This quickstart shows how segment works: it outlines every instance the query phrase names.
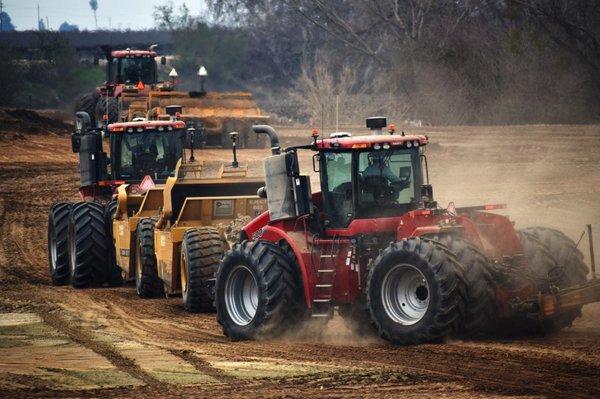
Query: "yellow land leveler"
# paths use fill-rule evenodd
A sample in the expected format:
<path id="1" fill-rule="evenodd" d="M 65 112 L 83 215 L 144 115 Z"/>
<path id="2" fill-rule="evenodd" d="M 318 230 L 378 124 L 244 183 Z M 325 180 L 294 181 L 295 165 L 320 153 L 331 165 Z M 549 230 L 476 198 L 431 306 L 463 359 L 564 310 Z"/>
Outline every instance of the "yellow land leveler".
<path id="1" fill-rule="evenodd" d="M 185 310 L 193 312 L 211 311 L 213 307 L 215 273 L 223 255 L 237 237 L 228 238 L 227 229 L 243 216 L 253 218 L 267 210 L 266 200 L 256 195 L 258 189 L 265 184 L 262 178 L 247 177 L 248 165 L 238 165 L 234 152 L 234 162 L 230 165 L 222 165 L 217 173 L 210 173 L 201 161 L 178 162 L 173 178 L 169 177 L 163 187 L 148 188 L 143 194 L 136 194 L 135 186 L 123 185 L 119 187 L 113 223 L 116 262 L 126 280 L 135 279 L 137 292 L 140 297 L 149 298 L 181 293 Z"/>

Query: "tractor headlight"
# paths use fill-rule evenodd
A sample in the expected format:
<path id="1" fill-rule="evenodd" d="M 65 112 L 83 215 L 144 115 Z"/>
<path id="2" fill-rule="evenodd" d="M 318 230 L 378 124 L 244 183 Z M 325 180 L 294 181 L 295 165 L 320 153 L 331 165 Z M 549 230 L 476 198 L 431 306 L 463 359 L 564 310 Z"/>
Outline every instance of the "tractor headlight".
<path id="1" fill-rule="evenodd" d="M 418 141 L 414 141 L 413 144 L 414 147 L 419 147 L 419 142 Z"/>
<path id="2" fill-rule="evenodd" d="M 412 146 L 412 142 L 408 141 L 406 143 L 406 147 L 409 148 L 413 147 Z"/>
<path id="3" fill-rule="evenodd" d="M 381 145 L 380 144 L 376 144 L 372 147 L 376 150 L 377 150 L 381 149 Z"/>
<path id="4" fill-rule="evenodd" d="M 383 149 L 387 150 L 390 149 L 390 144 L 386 144 L 388 143 L 382 145 Z"/>

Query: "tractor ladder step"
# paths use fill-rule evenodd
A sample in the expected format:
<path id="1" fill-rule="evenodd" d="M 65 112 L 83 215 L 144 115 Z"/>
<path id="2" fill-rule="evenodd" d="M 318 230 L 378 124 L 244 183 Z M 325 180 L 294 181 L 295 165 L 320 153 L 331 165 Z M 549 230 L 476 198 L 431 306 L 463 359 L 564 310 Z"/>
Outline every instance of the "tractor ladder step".
<path id="1" fill-rule="evenodd" d="M 332 308 L 333 285 L 335 270 L 334 268 L 328 268 L 332 265 L 317 270 L 317 284 L 315 284 L 314 296 L 313 298 L 312 317 L 319 318 L 328 318 L 332 316 L 333 306 Z M 325 257 L 321 256 L 325 262 L 330 262 L 335 258 L 331 257 Z"/>

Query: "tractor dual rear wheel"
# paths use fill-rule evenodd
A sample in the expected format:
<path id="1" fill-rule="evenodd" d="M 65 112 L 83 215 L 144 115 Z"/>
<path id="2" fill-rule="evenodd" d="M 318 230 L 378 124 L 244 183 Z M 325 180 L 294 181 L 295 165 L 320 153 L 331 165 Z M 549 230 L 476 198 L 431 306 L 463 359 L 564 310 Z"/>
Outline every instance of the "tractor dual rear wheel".
<path id="1" fill-rule="evenodd" d="M 103 117 L 106 113 L 108 119 L 107 120 L 107 124 L 115 123 L 119 121 L 119 107 L 117 99 L 110 97 L 102 97 L 97 100 L 95 112 L 89 116 L 95 115 L 96 127 L 103 127 Z"/>
<path id="2" fill-rule="evenodd" d="M 117 207 L 117 200 L 112 200 L 105 206 L 105 220 L 109 250 L 109 261 L 107 265 L 108 284 L 112 286 L 118 286 L 124 283 L 122 273 L 116 262 L 116 252 L 113 231 L 113 222 Z"/>
<path id="3" fill-rule="evenodd" d="M 190 229 L 185 232 L 181 248 L 180 267 L 182 297 L 185 310 L 189 312 L 207 312 L 214 311 L 214 294 L 215 276 L 224 254 L 227 249 L 227 243 L 221 236 L 217 228 L 207 226 L 203 227 Z"/>
<path id="4" fill-rule="evenodd" d="M 472 338 L 491 334 L 495 331 L 499 315 L 499 310 L 496 298 L 496 284 L 492 274 L 493 268 L 488 258 L 476 246 L 457 236 L 447 234 L 433 237 L 431 238 L 447 247 L 456 257 L 463 270 L 463 274 L 467 287 L 467 299 L 465 319 L 460 331 L 462 336 Z"/>
<path id="5" fill-rule="evenodd" d="M 441 340 L 457 332 L 463 323 L 466 305 L 466 284 L 461 267 L 456 258 L 446 247 L 434 241 L 423 238 L 412 237 L 391 244 L 376 258 L 369 272 L 367 283 L 367 302 L 371 316 L 381 337 L 395 344 L 417 344 Z"/>
<path id="6" fill-rule="evenodd" d="M 65 285 L 70 283 L 71 277 L 69 259 L 69 221 L 72 205 L 71 203 L 56 203 L 50 208 L 48 220 L 48 251 L 49 267 L 53 285 Z"/>
<path id="7" fill-rule="evenodd" d="M 104 208 L 101 204 L 93 202 L 80 202 L 73 205 L 70 213 L 69 224 L 69 261 L 72 286 L 76 288 L 82 288 L 94 285 L 101 285 L 108 280 L 108 265 L 110 260 L 109 249 Z"/>
<path id="8" fill-rule="evenodd" d="M 158 275 L 157 263 L 154 248 L 154 233 L 155 221 L 149 218 L 145 218 L 140 221 L 137 228 L 135 245 L 136 249 L 135 258 L 135 269 L 136 291 L 141 298 L 154 298 L 164 296 L 164 286 Z"/>
<path id="9" fill-rule="evenodd" d="M 518 232 L 522 243 L 525 257 L 532 272 L 542 282 L 538 287 L 543 294 L 556 288 L 562 289 L 586 283 L 588 270 L 583 260 L 583 255 L 577 248 L 575 243 L 562 233 L 556 230 L 541 227 L 525 228 Z M 528 320 L 527 324 L 533 331 L 551 332 L 566 327 L 570 327 L 575 319 L 581 316 L 581 307 L 577 307 L 554 317 L 542 321 Z"/>
<path id="10" fill-rule="evenodd" d="M 288 258 L 283 250 L 273 243 L 261 241 L 245 241 L 235 245 L 232 250 L 227 252 L 217 272 L 215 296 L 215 303 L 217 311 L 217 320 L 222 327 L 225 335 L 234 340 L 240 340 L 271 337 L 279 335 L 294 325 L 306 315 L 306 308 L 297 265 Z"/>
<path id="11" fill-rule="evenodd" d="M 96 111 L 96 107 L 98 100 L 101 97 L 97 91 L 94 91 L 80 96 L 76 101 L 74 109 L 75 113 L 80 112 L 85 112 L 91 117 L 89 118 L 94 118 Z"/>

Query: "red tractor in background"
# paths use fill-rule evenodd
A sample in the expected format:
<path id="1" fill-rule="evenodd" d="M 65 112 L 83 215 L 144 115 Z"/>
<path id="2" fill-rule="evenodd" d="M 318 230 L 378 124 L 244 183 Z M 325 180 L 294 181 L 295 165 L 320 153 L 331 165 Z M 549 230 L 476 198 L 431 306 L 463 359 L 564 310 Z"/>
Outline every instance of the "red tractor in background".
<path id="1" fill-rule="evenodd" d="M 438 207 L 428 180 L 427 161 L 424 152 L 429 137 L 422 135 L 395 135 L 392 126 L 385 135 L 386 118 L 369 118 L 366 125 L 376 134 L 351 138 L 349 133 L 335 133 L 329 138 L 319 139 L 315 130 L 311 144 L 287 148 L 281 153 L 276 133 L 269 125 L 253 126 L 255 132 L 269 135 L 273 154 L 264 161 L 266 187 L 258 192 L 267 198 L 269 210 L 246 225 L 241 233 L 240 242 L 226 254 L 217 273 L 215 294 L 218 320 L 227 336 L 235 340 L 275 336 L 310 318 L 329 319 L 335 310 L 359 329 L 374 327 L 383 338 L 396 344 L 416 344 L 440 340 L 450 336 L 471 337 L 494 332 L 521 333 L 526 331 L 556 329 L 568 326 L 580 315 L 582 305 L 600 300 L 600 280 L 587 280 L 588 269 L 574 242 L 558 231 L 540 227 L 515 230 L 508 217 L 489 212 L 506 206 L 492 205 L 445 209 Z M 313 167 L 320 177 L 321 192 L 311 194 L 309 176 L 299 174 L 298 153 L 301 149 L 314 151 Z"/>
<path id="2" fill-rule="evenodd" d="M 135 50 L 129 49 L 113 51 L 109 46 L 101 46 L 107 61 L 106 73 L 107 77 L 106 82 L 95 90 L 80 97 L 75 104 L 75 112 L 86 112 L 91 117 L 93 126 L 101 128 L 106 120 L 107 124 L 123 121 L 122 112 L 128 112 L 129 105 L 137 100 L 145 102 L 152 88 L 159 90 L 169 87 L 169 83 L 160 82 L 158 78 L 157 65 L 155 59 L 158 55 L 153 44 L 148 50 Z M 145 112 L 134 113 L 133 117 L 147 117 Z M 166 60 L 163 56 L 160 63 L 165 64 Z M 124 120 L 131 120 L 131 117 Z M 125 102 L 120 104 L 120 100 Z"/>
<path id="3" fill-rule="evenodd" d="M 217 92 L 204 90 L 204 82 L 208 74 L 203 66 L 199 68 L 198 75 L 200 91 L 178 91 L 178 76 L 174 67 L 169 74 L 171 80 L 160 81 L 157 60 L 156 44 L 145 50 L 128 49 L 122 50 L 113 50 L 108 46 L 101 46 L 107 60 L 107 81 L 95 90 L 80 97 L 76 102 L 75 111 L 88 113 L 92 119 L 93 125 L 100 128 L 107 124 L 124 121 L 132 121 L 142 118 L 153 120 L 169 120 L 166 110 L 169 106 L 177 105 L 182 107 L 180 119 L 202 125 L 205 137 L 195 143 L 200 147 L 205 144 L 231 147 L 230 132 L 235 131 L 239 132 L 239 147 L 244 148 L 264 148 L 264 143 L 255 135 L 251 134 L 251 124 L 256 123 L 264 123 L 270 118 L 262 113 L 250 92 Z M 166 65 L 166 57 L 161 56 L 160 65 Z"/>

